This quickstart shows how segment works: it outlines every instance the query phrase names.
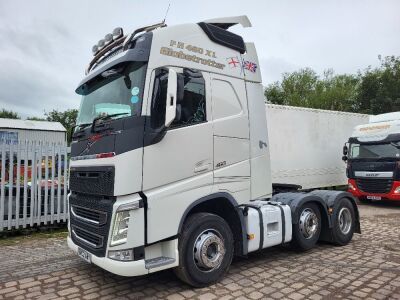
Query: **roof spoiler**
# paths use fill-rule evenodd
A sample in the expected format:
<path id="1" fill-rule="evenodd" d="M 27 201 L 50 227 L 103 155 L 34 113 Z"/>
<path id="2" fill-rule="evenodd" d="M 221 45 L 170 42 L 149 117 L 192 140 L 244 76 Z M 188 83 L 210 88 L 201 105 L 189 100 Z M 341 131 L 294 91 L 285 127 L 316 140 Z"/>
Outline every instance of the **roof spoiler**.
<path id="1" fill-rule="evenodd" d="M 237 16 L 220 18 L 209 19 L 202 22 L 210 24 L 219 27 L 223 29 L 227 29 L 232 26 L 239 24 L 246 28 L 247 27 L 252 27 L 252 25 L 249 19 L 246 15 L 241 15 L 243 16 Z"/>

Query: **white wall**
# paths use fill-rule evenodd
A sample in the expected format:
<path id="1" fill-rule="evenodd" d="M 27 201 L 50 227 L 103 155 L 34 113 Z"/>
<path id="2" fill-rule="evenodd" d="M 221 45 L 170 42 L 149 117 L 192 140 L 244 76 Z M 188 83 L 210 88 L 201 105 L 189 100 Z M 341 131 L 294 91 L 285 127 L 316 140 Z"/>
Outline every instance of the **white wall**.
<path id="1" fill-rule="evenodd" d="M 12 132 L 17 132 L 18 134 L 18 140 L 19 142 L 30 141 L 38 141 L 64 143 L 66 140 L 66 132 L 49 131 L 27 130 L 20 129 L 4 128 L 0 128 L 0 133 L 1 131 Z"/>

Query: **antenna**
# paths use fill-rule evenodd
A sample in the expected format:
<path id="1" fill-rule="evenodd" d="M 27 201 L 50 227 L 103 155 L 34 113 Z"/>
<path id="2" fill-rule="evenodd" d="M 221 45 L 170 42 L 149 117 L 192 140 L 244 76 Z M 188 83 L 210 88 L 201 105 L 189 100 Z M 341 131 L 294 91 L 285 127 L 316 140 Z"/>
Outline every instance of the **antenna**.
<path id="1" fill-rule="evenodd" d="M 164 19 L 162 23 L 166 24 L 165 23 L 169 10 L 170 6 L 170 2 L 168 5 L 168 6 Z"/>

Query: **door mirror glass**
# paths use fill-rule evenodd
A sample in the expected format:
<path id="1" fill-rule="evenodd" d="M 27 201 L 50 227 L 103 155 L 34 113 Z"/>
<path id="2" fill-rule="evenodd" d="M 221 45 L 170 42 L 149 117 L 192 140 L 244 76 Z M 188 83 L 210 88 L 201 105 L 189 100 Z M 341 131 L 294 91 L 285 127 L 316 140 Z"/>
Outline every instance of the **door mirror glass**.
<path id="1" fill-rule="evenodd" d="M 344 155 L 343 157 L 342 155 L 342 159 L 345 163 L 348 159 L 348 157 Z"/>
<path id="2" fill-rule="evenodd" d="M 174 70 L 170 68 L 168 74 L 167 94 L 166 99 L 166 104 L 165 123 L 165 127 L 168 127 L 174 120 L 176 116 L 177 91 L 177 72 Z"/>
<path id="3" fill-rule="evenodd" d="M 343 154 L 345 157 L 348 153 L 348 147 L 346 143 L 343 147 Z"/>

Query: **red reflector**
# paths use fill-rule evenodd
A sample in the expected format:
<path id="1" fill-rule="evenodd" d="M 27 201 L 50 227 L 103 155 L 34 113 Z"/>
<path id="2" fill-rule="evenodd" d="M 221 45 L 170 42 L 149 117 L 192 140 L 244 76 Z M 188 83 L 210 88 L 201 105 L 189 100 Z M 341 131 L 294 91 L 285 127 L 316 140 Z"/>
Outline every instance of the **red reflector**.
<path id="1" fill-rule="evenodd" d="M 109 153 L 104 153 L 96 154 L 96 159 L 103 158 L 107 158 L 115 156 L 115 153 L 113 152 L 107 152 Z"/>

